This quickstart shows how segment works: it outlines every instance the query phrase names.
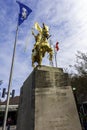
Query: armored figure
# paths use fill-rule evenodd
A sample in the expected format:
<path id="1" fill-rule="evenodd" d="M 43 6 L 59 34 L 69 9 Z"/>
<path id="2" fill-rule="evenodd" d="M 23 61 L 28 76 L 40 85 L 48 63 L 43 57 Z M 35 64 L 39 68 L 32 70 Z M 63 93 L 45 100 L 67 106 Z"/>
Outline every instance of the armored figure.
<path id="1" fill-rule="evenodd" d="M 53 51 L 48 42 L 48 38 L 50 37 L 49 33 L 49 29 L 48 26 L 46 26 L 43 22 L 43 27 L 41 28 L 38 23 L 35 23 L 35 28 L 38 32 L 37 36 L 36 34 L 35 36 L 33 29 L 32 32 L 33 37 L 34 35 L 35 41 L 34 48 L 32 50 L 32 66 L 35 67 L 34 63 L 37 62 L 39 66 L 40 64 L 41 66 L 42 59 L 45 55 L 46 52 L 48 52 L 50 57 L 49 58 L 50 61 L 52 61 L 53 53 Z"/>

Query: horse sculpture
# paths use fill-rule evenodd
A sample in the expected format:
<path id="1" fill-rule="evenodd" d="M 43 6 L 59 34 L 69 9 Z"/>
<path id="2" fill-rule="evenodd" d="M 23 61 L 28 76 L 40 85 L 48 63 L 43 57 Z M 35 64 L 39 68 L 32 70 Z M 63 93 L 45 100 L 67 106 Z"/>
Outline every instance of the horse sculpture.
<path id="1" fill-rule="evenodd" d="M 53 53 L 53 51 L 48 42 L 48 38 L 50 37 L 49 33 L 49 29 L 48 26 L 46 26 L 43 22 L 43 28 L 40 27 L 38 23 L 35 23 L 35 29 L 39 31 L 39 32 L 36 36 L 32 30 L 32 35 L 34 35 L 36 43 L 34 44 L 34 48 L 32 50 L 32 66 L 35 67 L 34 63 L 37 62 L 39 66 L 40 64 L 41 66 L 42 60 L 42 58 L 45 56 L 46 52 L 49 53 L 49 60 L 52 61 Z"/>

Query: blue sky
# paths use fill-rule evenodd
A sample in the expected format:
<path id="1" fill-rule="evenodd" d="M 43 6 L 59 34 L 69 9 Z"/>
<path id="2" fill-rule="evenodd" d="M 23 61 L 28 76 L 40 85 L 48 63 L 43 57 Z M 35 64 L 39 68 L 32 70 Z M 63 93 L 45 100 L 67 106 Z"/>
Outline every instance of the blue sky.
<path id="1" fill-rule="evenodd" d="M 31 53 L 33 46 L 35 42 L 33 37 L 31 33 L 31 30 L 34 25 L 35 22 L 37 22 L 42 26 L 43 22 L 49 26 L 50 28 L 51 39 L 54 45 L 58 40 L 59 42 L 59 47 L 60 49 L 57 54 L 57 61 L 58 67 L 64 68 L 68 68 L 69 65 L 73 65 L 75 62 L 75 56 L 77 51 L 87 52 L 87 4 L 87 0 L 18 0 L 22 3 L 23 3 L 32 9 L 32 13 L 29 15 L 28 19 L 23 22 L 19 27 L 17 43 L 15 59 L 14 66 L 13 76 L 12 85 L 12 89 L 16 89 L 16 95 L 19 95 L 20 88 L 25 80 L 29 75 L 33 69 L 31 65 Z M 8 87 L 8 83 L 10 71 L 12 56 L 16 29 L 19 10 L 19 7 L 15 0 L 0 0 L 0 79 L 3 80 L 3 84 L 0 87 L 1 88 L 0 92 L 3 90 L 1 89 L 5 87 L 7 88 Z M 49 62 L 46 56 L 43 60 L 43 64 L 45 65 L 49 65 Z M 54 65 L 55 67 L 55 63 L 54 61 Z"/>

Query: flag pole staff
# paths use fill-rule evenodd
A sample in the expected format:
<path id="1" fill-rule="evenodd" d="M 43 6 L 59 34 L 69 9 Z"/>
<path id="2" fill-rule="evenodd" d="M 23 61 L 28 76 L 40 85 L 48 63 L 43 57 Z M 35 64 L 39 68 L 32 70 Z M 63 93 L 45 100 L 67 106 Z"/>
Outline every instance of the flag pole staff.
<path id="1" fill-rule="evenodd" d="M 57 52 L 55 52 L 55 58 L 56 68 L 57 66 Z"/>
<path id="2" fill-rule="evenodd" d="M 57 68 L 57 53 L 55 49 L 55 45 L 54 47 L 54 51 L 55 59 L 55 64 Z"/>
<path id="3" fill-rule="evenodd" d="M 12 81 L 13 70 L 14 64 L 14 60 L 16 49 L 16 44 L 18 33 L 18 23 L 17 25 L 16 32 L 14 45 L 13 52 L 12 60 L 10 72 L 9 81 L 8 87 L 7 98 L 6 106 L 5 111 L 4 119 L 3 126 L 2 130 L 6 130 L 6 125 L 8 112 L 9 103 L 10 97 L 10 93 Z"/>

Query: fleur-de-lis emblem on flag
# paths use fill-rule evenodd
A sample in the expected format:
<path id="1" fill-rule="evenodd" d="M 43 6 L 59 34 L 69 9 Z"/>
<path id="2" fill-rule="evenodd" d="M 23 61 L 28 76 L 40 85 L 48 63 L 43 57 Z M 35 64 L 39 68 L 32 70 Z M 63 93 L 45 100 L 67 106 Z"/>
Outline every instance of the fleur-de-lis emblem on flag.
<path id="1" fill-rule="evenodd" d="M 24 20 L 26 20 L 29 15 L 32 11 L 30 8 L 23 4 L 18 1 L 15 1 L 19 4 L 20 10 L 18 22 L 18 25 L 22 24 Z"/>

